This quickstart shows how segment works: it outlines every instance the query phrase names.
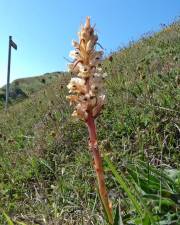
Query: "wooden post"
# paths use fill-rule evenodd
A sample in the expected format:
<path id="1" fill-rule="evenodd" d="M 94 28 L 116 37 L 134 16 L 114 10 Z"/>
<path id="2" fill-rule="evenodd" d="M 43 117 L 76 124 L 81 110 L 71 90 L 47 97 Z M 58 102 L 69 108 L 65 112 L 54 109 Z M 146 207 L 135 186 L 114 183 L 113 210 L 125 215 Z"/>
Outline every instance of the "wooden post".
<path id="1" fill-rule="evenodd" d="M 5 111 L 7 111 L 8 105 L 9 90 L 9 86 L 10 76 L 10 71 L 11 57 L 11 44 L 12 36 L 9 36 L 9 46 L 8 57 L 8 61 L 7 74 L 7 78 L 6 93 L 6 98 L 5 107 Z"/>
<path id="2" fill-rule="evenodd" d="M 9 43 L 8 58 L 8 62 L 7 75 L 7 79 L 6 92 L 6 96 L 5 107 L 5 111 L 7 111 L 8 105 L 9 92 L 10 78 L 10 74 L 11 58 L 11 46 L 16 50 L 17 50 L 17 46 L 12 40 L 12 36 L 9 36 Z"/>

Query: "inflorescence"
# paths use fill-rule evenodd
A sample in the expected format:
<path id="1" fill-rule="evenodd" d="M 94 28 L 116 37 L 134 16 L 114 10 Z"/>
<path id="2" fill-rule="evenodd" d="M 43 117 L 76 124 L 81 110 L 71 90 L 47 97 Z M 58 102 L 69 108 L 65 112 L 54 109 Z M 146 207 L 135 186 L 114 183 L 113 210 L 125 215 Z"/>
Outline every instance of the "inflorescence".
<path id="1" fill-rule="evenodd" d="M 82 120 L 86 121 L 89 113 L 94 119 L 98 116 L 103 106 L 105 101 L 104 86 L 104 78 L 108 75 L 105 73 L 103 73 L 101 66 L 103 52 L 102 50 L 98 51 L 96 49 L 98 38 L 94 31 L 94 27 L 91 27 L 90 22 L 90 18 L 87 16 L 85 26 L 81 26 L 81 30 L 78 34 L 79 38 L 79 42 L 75 41 L 71 41 L 75 49 L 70 52 L 70 56 L 74 61 L 68 66 L 71 73 L 76 75 L 79 77 L 72 77 L 67 87 L 71 95 L 67 96 L 67 98 L 70 102 L 70 105 L 74 105 L 75 109 L 72 115 Z"/>

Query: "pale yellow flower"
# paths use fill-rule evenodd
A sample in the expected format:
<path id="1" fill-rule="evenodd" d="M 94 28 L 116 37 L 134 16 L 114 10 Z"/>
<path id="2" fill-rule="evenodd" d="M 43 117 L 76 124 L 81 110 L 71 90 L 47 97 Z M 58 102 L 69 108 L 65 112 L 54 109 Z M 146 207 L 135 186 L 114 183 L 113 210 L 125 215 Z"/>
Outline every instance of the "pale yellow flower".
<path id="1" fill-rule="evenodd" d="M 70 50 L 69 56 L 73 59 L 81 59 L 81 56 L 79 50 L 72 50 L 71 52 Z"/>
<path id="2" fill-rule="evenodd" d="M 86 120 L 88 116 L 87 109 L 87 104 L 83 104 L 79 103 L 76 107 L 75 111 L 72 113 L 72 116 L 76 117 L 82 120 Z"/>
<path id="3" fill-rule="evenodd" d="M 91 75 L 91 67 L 88 65 L 79 65 L 79 71 L 78 76 L 84 78 L 90 77 Z"/>
<path id="4" fill-rule="evenodd" d="M 85 94 L 87 90 L 85 89 L 87 89 L 85 84 L 85 80 L 80 78 L 71 78 L 71 79 L 68 85 L 67 86 L 68 90 L 69 88 L 69 93 L 73 93 L 72 92 L 76 93 L 80 93 Z"/>
<path id="5" fill-rule="evenodd" d="M 94 95 L 98 94 L 102 92 L 104 88 L 104 81 L 103 77 L 99 76 L 95 76 L 95 75 L 89 79 L 90 89 L 91 94 Z"/>

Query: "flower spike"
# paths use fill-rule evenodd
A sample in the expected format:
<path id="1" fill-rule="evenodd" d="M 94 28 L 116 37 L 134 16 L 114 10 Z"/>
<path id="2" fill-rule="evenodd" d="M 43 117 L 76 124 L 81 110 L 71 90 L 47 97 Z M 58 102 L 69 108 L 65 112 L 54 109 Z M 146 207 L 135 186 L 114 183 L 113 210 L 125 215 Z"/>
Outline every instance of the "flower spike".
<path id="1" fill-rule="evenodd" d="M 103 51 L 96 51 L 96 45 L 98 44 L 103 49 L 101 45 L 97 42 L 99 37 L 94 32 L 94 27 L 91 26 L 90 21 L 90 17 L 87 17 L 85 25 L 81 27 L 81 29 L 78 34 L 79 38 L 79 42 L 75 41 L 72 41 L 72 45 L 76 49 L 72 51 L 71 50 L 70 55 L 74 60 L 72 64 L 69 64 L 69 71 L 79 76 L 72 78 L 67 86 L 71 95 L 66 97 L 70 101 L 70 105 L 74 105 L 75 109 L 72 116 L 84 121 L 86 123 L 89 133 L 89 148 L 91 153 L 94 160 L 94 169 L 95 169 L 97 178 L 99 191 L 102 202 L 108 216 L 109 223 L 113 225 L 112 208 L 108 196 L 105 184 L 104 173 L 102 162 L 101 155 L 98 148 L 96 131 L 95 120 L 100 114 L 105 102 L 104 85 L 104 79 L 107 74 L 102 72 L 101 63 L 103 55 Z"/>

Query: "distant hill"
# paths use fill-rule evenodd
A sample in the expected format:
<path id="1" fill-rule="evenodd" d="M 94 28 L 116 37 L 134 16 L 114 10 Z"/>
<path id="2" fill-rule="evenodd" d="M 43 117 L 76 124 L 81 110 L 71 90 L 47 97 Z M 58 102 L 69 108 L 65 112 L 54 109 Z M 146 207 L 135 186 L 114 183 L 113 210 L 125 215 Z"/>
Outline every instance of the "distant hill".
<path id="1" fill-rule="evenodd" d="M 62 72 L 53 72 L 51 73 L 46 73 L 40 76 L 31 77 L 18 79 L 13 81 L 10 85 L 9 101 L 10 103 L 14 103 L 20 100 L 22 100 L 29 97 L 32 94 L 40 90 L 58 79 L 58 77 L 66 73 Z M 2 105 L 5 100 L 6 86 L 5 86 L 1 88 L 0 89 L 0 106 L 2 106 Z"/>

